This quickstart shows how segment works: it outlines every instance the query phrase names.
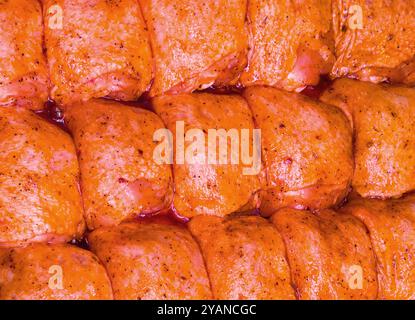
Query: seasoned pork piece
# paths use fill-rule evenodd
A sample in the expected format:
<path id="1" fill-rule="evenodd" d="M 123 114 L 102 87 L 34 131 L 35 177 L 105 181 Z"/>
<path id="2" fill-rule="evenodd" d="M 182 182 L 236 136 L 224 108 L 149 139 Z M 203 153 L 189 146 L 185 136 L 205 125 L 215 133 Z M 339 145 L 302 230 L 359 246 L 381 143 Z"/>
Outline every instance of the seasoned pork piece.
<path id="1" fill-rule="evenodd" d="M 48 74 L 45 57 L 42 50 L 43 33 L 42 16 L 41 6 L 38 1 L 28 0 L 10 0 L 8 1 L 0 1 L 0 107 L 6 105 L 17 104 L 22 105 L 33 110 L 41 109 L 48 98 Z"/>
<path id="2" fill-rule="evenodd" d="M 261 212 L 267 216 L 273 213 L 278 209 L 284 207 L 320 209 L 330 207 L 339 204 L 344 198 L 348 192 L 353 172 L 352 135 L 351 129 L 346 117 L 338 108 L 320 103 L 304 96 L 293 93 L 284 92 L 270 87 L 255 87 L 245 89 L 244 95 L 252 110 L 257 127 L 261 129 L 262 143 L 262 155 L 264 164 L 263 177 L 263 188 L 261 192 Z"/>
<path id="3" fill-rule="evenodd" d="M 26 247 L 18 248 L 0 249 L 0 300 L 93 300 L 112 299 L 112 288 L 105 269 L 94 255 L 88 251 L 69 245 L 32 244 Z"/>
<path id="4" fill-rule="evenodd" d="M 231 85 L 236 83 L 240 73 L 246 65 L 248 45 L 248 35 L 245 23 L 247 0 L 221 0 L 211 1 L 189 0 L 140 0 L 143 13 L 149 30 L 151 43 L 155 61 L 155 78 L 150 92 L 151 96 L 189 92 L 208 87 L 212 85 L 219 86 Z"/>
<path id="5" fill-rule="evenodd" d="M 355 144 L 354 153 L 356 162 L 353 183 L 354 188 L 362 197 L 373 197 L 380 198 L 399 197 L 403 194 L 415 189 L 415 118 L 411 115 L 415 114 L 415 89 L 374 84 L 346 79 L 340 79 L 327 89 L 321 98 L 322 101 L 338 106 L 346 112 L 354 126 L 355 136 Z"/>
<path id="6" fill-rule="evenodd" d="M 210 287 L 203 260 L 197 244 L 185 227 L 159 218 L 136 222 L 124 223 L 114 228 L 100 228 L 91 233 L 88 238 L 91 248 L 103 262 L 111 279 L 115 299 L 129 299 L 133 300 L 150 299 L 177 299 L 181 300 L 200 299 L 211 299 Z"/>
<path id="7" fill-rule="evenodd" d="M 300 91 L 308 85 L 317 85 L 321 74 L 328 74 L 335 60 L 332 52 L 334 47 L 331 29 L 331 0 L 303 0 L 297 1 L 275 0 L 249 0 L 248 5 L 248 16 L 250 36 L 250 49 L 247 68 L 241 77 L 241 81 L 244 86 L 257 85 L 269 85 L 291 91 Z"/>
<path id="8" fill-rule="evenodd" d="M 137 0 L 119 0 L 115 1 L 97 0 L 43 0 L 47 56 L 52 85 L 51 97 L 60 104 L 66 104 L 76 101 L 87 100 L 91 98 L 108 97 L 121 100 L 135 100 L 149 88 L 152 77 L 152 63 L 151 50 L 146 27 Z"/>
<path id="9" fill-rule="evenodd" d="M 153 99 L 153 105 L 171 133 L 174 141 L 173 173 L 175 184 L 174 207 L 180 215 L 189 218 L 199 214 L 204 214 L 222 216 L 238 211 L 257 207 L 257 192 L 260 186 L 258 176 L 261 166 L 260 152 L 254 152 L 254 145 L 260 146 L 260 138 L 255 145 L 252 116 L 247 104 L 241 97 L 234 95 L 217 95 L 203 93 L 199 94 L 184 94 L 173 96 L 164 96 Z M 249 150 L 246 154 L 242 150 Z"/>
<path id="10" fill-rule="evenodd" d="M 26 109 L 2 107 L 0 111 L 0 245 L 12 245 L 29 241 L 67 241 L 81 236 L 85 227 L 81 198 L 78 185 L 79 169 L 74 145 L 69 135 L 57 127 L 42 119 Z"/>
<path id="11" fill-rule="evenodd" d="M 346 76 L 376 83 L 384 81 L 401 82 L 415 85 L 415 0 L 370 0 L 333 0 L 333 7 L 335 43 L 337 60 L 332 71 L 332 77 L 341 77 Z"/>
<path id="12" fill-rule="evenodd" d="M 168 208 L 171 204 L 173 180 L 170 165 L 156 163 L 153 159 L 153 152 L 159 142 L 153 140 L 153 136 L 156 131 L 164 128 L 164 124 L 156 114 L 144 109 L 125 106 L 120 103 L 102 100 L 92 100 L 88 102 L 71 105 L 65 114 L 65 119 L 68 126 L 73 135 L 78 153 L 81 171 L 81 184 L 85 211 L 88 227 L 92 229 L 103 226 L 115 225 L 128 218 L 156 213 Z"/>
<path id="13" fill-rule="evenodd" d="M 314 299 L 327 300 L 348 299 L 376 299 L 378 287 L 376 275 L 376 263 L 369 236 L 365 227 L 360 221 L 351 215 L 337 213 L 326 209 L 314 214 L 308 211 L 302 211 L 286 208 L 277 212 L 271 219 L 281 233 L 287 248 L 287 254 L 294 285 L 299 298 L 305 300 Z"/>
<path id="14" fill-rule="evenodd" d="M 294 290 L 291 286 L 290 270 L 286 258 L 285 246 L 280 235 L 273 225 L 263 218 L 256 216 L 240 216 L 223 218 L 210 216 L 197 216 L 190 221 L 189 226 L 190 230 L 199 242 L 206 264 L 212 287 L 214 298 L 224 300 L 237 300 L 246 299 L 250 300 L 273 299 L 295 299 Z"/>
<path id="15" fill-rule="evenodd" d="M 398 299 L 415 299 L 415 196 L 411 195 L 403 199 L 397 200 L 389 200 L 385 201 L 370 199 L 354 199 L 342 210 L 352 214 L 361 220 L 366 226 L 369 232 L 375 254 L 377 263 L 377 271 L 379 286 L 379 299 L 385 299 L 389 300 Z"/>

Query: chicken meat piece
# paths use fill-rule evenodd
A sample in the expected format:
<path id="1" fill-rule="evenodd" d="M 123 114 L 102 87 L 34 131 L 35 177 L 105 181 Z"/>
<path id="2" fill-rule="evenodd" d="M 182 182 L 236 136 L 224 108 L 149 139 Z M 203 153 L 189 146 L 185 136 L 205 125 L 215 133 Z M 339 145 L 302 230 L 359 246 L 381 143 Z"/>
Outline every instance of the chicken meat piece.
<path id="1" fill-rule="evenodd" d="M 42 45 L 43 37 L 42 10 L 38 1 L 28 0 L 13 0 L 11 1 L 0 1 L 0 107 L 6 105 L 18 104 L 34 110 L 42 109 L 44 104 L 48 98 L 48 88 L 49 84 L 47 67 Z"/>
<path id="2" fill-rule="evenodd" d="M 327 209 L 319 211 L 314 214 L 309 211 L 302 211 L 289 208 L 284 208 L 273 215 L 271 220 L 281 233 L 287 248 L 287 255 L 293 281 L 299 299 L 306 300 L 312 300 L 377 299 L 378 286 L 376 274 L 376 262 L 369 236 L 365 227 L 360 221 L 351 215 L 337 213 Z"/>
<path id="3" fill-rule="evenodd" d="M 155 75 L 154 82 L 150 91 L 151 96 L 166 94 L 186 93 L 212 86 L 223 86 L 235 84 L 247 61 L 248 41 L 248 36 L 245 23 L 247 0 L 222 0 L 210 1 L 188 0 L 140 0 L 143 12 L 150 34 L 150 38 L 155 61 Z"/>
<path id="4" fill-rule="evenodd" d="M 171 166 L 167 164 L 158 164 L 153 159 L 153 152 L 158 142 L 153 141 L 153 134 L 160 129 L 164 129 L 164 124 L 156 114 L 144 109 L 127 106 L 120 103 L 103 100 L 92 100 L 88 102 L 71 105 L 65 114 L 65 121 L 73 135 L 78 153 L 81 172 L 81 185 L 86 218 L 89 229 L 93 229 L 103 226 L 115 225 L 126 219 L 144 215 L 153 214 L 169 208 L 173 198 Z"/>
<path id="5" fill-rule="evenodd" d="M 152 218 L 142 221 L 124 223 L 112 228 L 101 228 L 94 231 L 87 237 L 91 248 L 103 262 L 111 279 L 115 299 L 139 300 L 156 299 L 188 300 L 193 299 L 211 299 L 211 294 L 209 282 L 203 260 L 197 244 L 185 227 L 161 218 Z"/>
<path id="6" fill-rule="evenodd" d="M 257 85 L 265 85 L 274 86 L 291 91 L 300 91 L 308 85 L 315 85 L 319 83 L 320 75 L 329 73 L 335 60 L 333 53 L 334 49 L 334 43 L 331 30 L 331 0 L 304 0 L 296 1 L 274 0 L 249 0 L 248 5 L 248 14 L 250 41 L 250 50 L 248 56 L 248 66 L 241 77 L 241 81 L 244 86 Z"/>
<path id="7" fill-rule="evenodd" d="M 0 245 L 12 245 L 29 241 L 66 241 L 82 236 L 85 226 L 83 216 L 82 203 L 78 185 L 79 169 L 74 145 L 69 135 L 54 125 L 41 118 L 24 108 L 11 108 L 5 107 L 0 109 Z"/>
<path id="8" fill-rule="evenodd" d="M 415 89 L 374 84 L 347 79 L 336 80 L 323 94 L 320 100 L 337 106 L 345 111 L 353 124 L 355 135 L 355 169 L 353 181 L 353 187 L 362 197 L 373 197 L 380 198 L 399 197 L 403 194 L 415 189 L 415 138 L 414 133 L 415 119 L 409 115 L 415 114 Z"/>
<path id="9" fill-rule="evenodd" d="M 320 103 L 304 96 L 293 93 L 285 92 L 273 88 L 253 86 L 246 89 L 244 95 L 252 110 L 256 124 L 261 129 L 262 143 L 262 155 L 264 166 L 262 178 L 264 187 L 261 192 L 261 211 L 266 217 L 283 207 L 320 209 L 326 208 L 339 204 L 348 193 L 353 171 L 352 134 L 350 126 L 346 117 L 338 108 Z"/>
<path id="10" fill-rule="evenodd" d="M 43 0 L 45 24 L 45 33 L 48 62 L 52 85 L 51 98 L 60 104 L 69 104 L 73 102 L 84 101 L 91 98 L 108 97 L 120 100 L 135 100 L 144 92 L 149 89 L 152 76 L 153 63 L 147 29 L 137 0 L 119 0 L 115 1 L 97 0 Z"/>
<path id="11" fill-rule="evenodd" d="M 234 95 L 216 95 L 205 93 L 185 94 L 173 96 L 164 96 L 153 99 L 153 106 L 173 135 L 174 144 L 173 173 L 175 184 L 174 207 L 179 215 L 189 218 L 199 214 L 223 216 L 238 211 L 257 207 L 257 192 L 260 186 L 257 174 L 260 170 L 261 165 L 260 152 L 254 152 L 254 126 L 251 113 L 246 103 L 241 97 Z M 243 152 L 239 149 L 249 150 L 249 157 Z M 243 139 L 249 135 L 249 139 Z"/>
<path id="12" fill-rule="evenodd" d="M 275 227 L 266 220 L 258 216 L 239 216 L 222 218 L 218 217 L 201 215 L 192 219 L 189 224 L 189 229 L 199 243 L 205 260 L 212 287 L 213 294 L 215 299 L 226 300 L 282 300 L 295 299 L 294 291 L 291 285 L 291 278 L 283 240 Z"/>
<path id="13" fill-rule="evenodd" d="M 333 0 L 333 15 L 335 42 L 335 49 L 337 60 L 332 71 L 332 77 L 349 77 L 371 82 L 378 83 L 383 81 L 415 84 L 415 2 L 406 0 Z"/>
<path id="14" fill-rule="evenodd" d="M 104 300 L 112 299 L 112 288 L 105 269 L 101 264 L 96 256 L 88 251 L 69 245 L 32 244 L 26 247 L 18 248 L 0 249 L 0 300 Z"/>
<path id="15" fill-rule="evenodd" d="M 408 299 L 415 300 L 415 196 L 411 195 L 402 199 L 385 201 L 373 199 L 354 199 L 349 203 L 342 210 L 353 215 L 361 220 L 366 226 L 369 232 L 376 258 L 377 264 L 377 271 L 379 286 L 379 299 L 396 300 Z"/>

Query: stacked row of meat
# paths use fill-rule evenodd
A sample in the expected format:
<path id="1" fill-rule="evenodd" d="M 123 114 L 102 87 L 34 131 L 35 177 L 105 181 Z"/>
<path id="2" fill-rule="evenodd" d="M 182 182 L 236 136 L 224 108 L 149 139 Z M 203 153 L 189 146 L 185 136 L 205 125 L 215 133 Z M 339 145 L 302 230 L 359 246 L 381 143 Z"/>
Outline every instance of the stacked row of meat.
<path id="1" fill-rule="evenodd" d="M 48 96 L 60 104 L 67 104 L 77 100 L 87 100 L 106 96 L 122 100 L 134 100 L 148 90 L 150 96 L 188 92 L 214 85 L 218 87 L 239 84 L 244 86 L 269 85 L 292 91 L 301 91 L 308 85 L 318 84 L 321 73 L 336 77 L 347 76 L 373 82 L 392 81 L 414 85 L 415 25 L 414 18 L 415 2 L 405 0 L 383 1 L 308 0 L 304 1 L 261 0 L 176 1 L 166 0 L 41 0 L 42 8 L 37 0 L 15 0 L 0 2 L 0 39 L 2 47 L 0 71 L 0 104 L 29 103 L 33 109 L 42 107 Z M 46 56 L 42 51 L 43 37 Z"/>
<path id="2" fill-rule="evenodd" d="M 0 299 L 211 299 L 358 299 L 415 299 L 414 248 L 415 229 L 414 206 L 415 200 L 413 196 L 400 200 L 354 200 L 340 211 L 323 210 L 314 213 L 287 208 L 277 211 L 270 221 L 258 216 L 234 216 L 225 218 L 203 215 L 193 218 L 189 224 L 190 233 L 185 227 L 162 219 L 123 223 L 114 228 L 99 228 L 87 236 L 92 253 L 74 246 L 61 244 L 32 244 L 27 246 L 0 250 Z"/>

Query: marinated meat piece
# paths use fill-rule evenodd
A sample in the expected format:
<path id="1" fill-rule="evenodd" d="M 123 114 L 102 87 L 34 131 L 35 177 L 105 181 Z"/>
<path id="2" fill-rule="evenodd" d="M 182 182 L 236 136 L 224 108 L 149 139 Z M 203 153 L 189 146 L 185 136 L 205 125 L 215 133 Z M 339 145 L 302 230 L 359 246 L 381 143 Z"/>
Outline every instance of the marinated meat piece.
<path id="1" fill-rule="evenodd" d="M 214 85 L 221 86 L 235 84 L 247 61 L 248 37 L 245 23 L 247 0 L 222 0 L 210 1 L 188 0 L 140 0 L 143 12 L 150 34 L 150 38 L 155 61 L 155 78 L 150 92 L 151 96 L 189 92 Z"/>
<path id="2" fill-rule="evenodd" d="M 379 299 L 415 299 L 415 196 L 411 195 L 403 199 L 383 201 L 380 200 L 356 199 L 350 202 L 343 210 L 354 215 L 361 220 L 365 224 L 369 231 L 377 262 L 377 271 L 379 286 Z"/>
<path id="3" fill-rule="evenodd" d="M 259 152 L 257 152 L 257 162 L 254 158 L 253 145 L 254 126 L 251 113 L 246 103 L 241 97 L 234 95 L 217 95 L 202 93 L 200 94 L 184 94 L 173 96 L 164 96 L 156 98 L 152 101 L 156 111 L 160 115 L 167 127 L 173 134 L 174 141 L 173 174 L 175 181 L 174 207 L 181 216 L 192 217 L 199 214 L 203 214 L 223 216 L 239 210 L 249 209 L 257 206 L 257 198 L 256 193 L 260 187 L 257 174 L 260 170 L 261 162 Z M 245 158 L 240 150 L 249 147 L 251 159 Z M 244 128 L 249 135 L 249 139 L 243 140 L 243 132 Z M 216 142 L 216 146 L 209 144 L 209 139 Z M 220 147 L 228 153 L 221 153 Z M 214 156 L 212 161 L 210 155 Z M 222 134 L 218 131 L 222 129 Z"/>
<path id="4" fill-rule="evenodd" d="M 14 0 L 10 1 L 0 1 L 0 107 L 4 105 L 19 104 L 34 110 L 43 108 L 43 103 L 47 101 L 48 97 L 48 86 L 49 82 L 46 61 L 42 51 L 43 31 L 41 6 L 38 1 L 28 0 Z"/>
<path id="5" fill-rule="evenodd" d="M 156 114 L 143 109 L 126 106 L 119 103 L 102 100 L 92 100 L 88 102 L 71 105 L 65 114 L 65 120 L 73 135 L 78 153 L 81 171 L 81 182 L 84 206 L 88 227 L 92 229 L 103 226 L 115 225 L 128 218 L 156 213 L 170 206 L 172 199 L 172 188 L 173 182 L 170 165 L 156 163 L 153 159 L 153 152 L 158 142 L 153 141 L 153 134 L 159 129 L 164 128 L 164 124 Z"/>
<path id="6" fill-rule="evenodd" d="M 210 216 L 197 216 L 190 221 L 189 226 L 191 232 L 197 239 L 201 247 L 206 264 L 212 287 L 213 294 L 215 299 L 227 300 L 246 299 L 252 300 L 257 299 L 295 299 L 294 291 L 291 285 L 290 271 L 285 255 L 285 248 L 282 238 L 275 228 L 266 220 L 257 216 L 241 216 L 222 218 Z"/>
<path id="7" fill-rule="evenodd" d="M 57 245 L 35 244 L 22 248 L 0 249 L 0 300 L 91 300 L 112 299 L 112 288 L 104 267 L 100 263 L 94 254 L 71 245 Z"/>
<path id="8" fill-rule="evenodd" d="M 152 77 L 152 63 L 151 50 L 146 27 L 137 0 L 119 0 L 115 1 L 97 0 L 43 0 L 44 8 L 46 44 L 50 74 L 53 87 L 51 93 L 52 99 L 61 104 L 67 104 L 76 101 L 107 96 L 118 100 L 134 100 L 149 88 Z M 62 14 L 62 21 L 58 18 Z"/>
<path id="9" fill-rule="evenodd" d="M 332 86 L 328 88 L 321 98 L 322 101 L 338 106 L 346 112 L 353 123 L 355 134 L 355 171 L 353 181 L 353 187 L 362 197 L 375 197 L 379 198 L 398 197 L 405 193 L 415 189 L 415 138 L 414 134 L 415 120 L 411 115 L 415 113 L 415 89 L 403 87 L 393 87 L 362 82 L 346 79 L 341 79 L 334 82 Z"/>
<path id="10" fill-rule="evenodd" d="M 384 81 L 404 82 L 410 84 L 415 84 L 415 2 L 406 0 L 333 0 L 333 7 L 335 43 L 337 60 L 332 71 L 332 77 L 341 77 L 346 76 L 376 83 Z"/>
<path id="11" fill-rule="evenodd" d="M 376 299 L 378 288 L 376 274 L 376 262 L 369 236 L 363 224 L 357 219 L 351 215 L 339 214 L 331 210 L 323 210 L 315 214 L 308 211 L 302 211 L 286 208 L 277 212 L 271 219 L 281 233 L 287 248 L 287 253 L 293 281 L 299 298 L 304 300 L 315 299 Z"/>
<path id="12" fill-rule="evenodd" d="M 133 223 L 124 223 L 114 228 L 101 228 L 94 231 L 88 237 L 91 248 L 104 263 L 111 280 L 115 299 L 179 299 L 183 300 L 196 299 L 211 299 L 209 283 L 201 253 L 196 243 L 184 226 L 177 225 L 163 219 L 154 219 Z"/>
<path id="13" fill-rule="evenodd" d="M 331 0 L 302 0 L 298 1 L 272 0 L 249 0 L 248 5 L 248 14 L 251 49 L 248 56 L 248 66 L 241 77 L 241 81 L 244 86 L 255 85 L 267 85 L 274 86 L 291 91 L 300 91 L 308 85 L 317 85 L 321 74 L 329 74 L 335 59 L 333 53 L 334 46 L 331 29 Z"/>
<path id="14" fill-rule="evenodd" d="M 333 206 L 341 202 L 348 192 L 353 172 L 352 137 L 351 129 L 346 117 L 338 108 L 320 103 L 298 94 L 284 92 L 277 89 L 264 87 L 250 87 L 245 90 L 244 95 L 252 109 L 257 126 L 261 129 L 262 141 L 262 155 L 265 168 L 262 172 L 266 178 L 261 195 L 261 212 L 267 216 L 273 213 L 278 209 L 284 207 L 321 209 Z"/>
<path id="15" fill-rule="evenodd" d="M 79 169 L 73 142 L 68 134 L 25 109 L 21 108 L 4 108 L 0 109 L 0 245 L 13 245 L 28 241 L 66 241 L 82 236 L 85 226 L 83 215 L 82 204 L 78 186 Z"/>

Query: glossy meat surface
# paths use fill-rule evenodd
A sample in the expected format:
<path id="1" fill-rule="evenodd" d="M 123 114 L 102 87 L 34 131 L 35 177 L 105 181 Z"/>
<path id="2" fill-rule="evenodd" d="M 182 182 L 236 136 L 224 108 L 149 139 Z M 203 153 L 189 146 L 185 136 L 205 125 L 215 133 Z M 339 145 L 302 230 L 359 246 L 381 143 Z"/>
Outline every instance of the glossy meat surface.
<path id="1" fill-rule="evenodd" d="M 287 254 L 294 285 L 299 298 L 307 300 L 312 299 L 376 299 L 377 294 L 376 263 L 369 236 L 363 224 L 352 215 L 340 214 L 330 210 L 323 210 L 316 214 L 306 211 L 301 211 L 287 208 L 277 212 L 271 219 L 281 233 L 287 248 Z"/>
<path id="2" fill-rule="evenodd" d="M 227 164 L 219 164 L 218 156 L 216 165 L 208 163 L 208 138 L 209 130 L 214 129 L 237 130 L 241 142 L 242 129 L 248 129 L 251 140 L 254 126 L 251 113 L 246 103 L 241 97 L 234 95 L 217 95 L 202 93 L 204 94 L 183 94 L 175 96 L 164 96 L 153 99 L 153 104 L 156 111 L 163 120 L 167 127 L 173 134 L 175 145 L 174 151 L 178 150 L 176 123 L 183 120 L 184 132 L 189 137 L 184 142 L 185 160 L 183 165 L 177 161 L 177 151 L 174 156 L 173 174 L 175 181 L 174 207 L 181 216 L 190 217 L 200 214 L 223 216 L 239 210 L 246 205 L 251 208 L 256 206 L 256 193 L 259 188 L 259 183 L 257 175 L 244 175 L 244 169 L 250 167 L 243 164 L 241 152 L 239 156 L 239 164 L 232 164 L 231 159 L 232 150 L 231 145 L 231 139 L 227 139 Z M 189 138 L 192 129 L 202 129 L 205 148 L 194 156 L 189 158 L 185 154 L 192 154 L 193 139 Z M 252 141 L 249 145 L 252 151 Z M 186 160 L 193 159 L 194 163 Z"/>
<path id="3" fill-rule="evenodd" d="M 94 254 L 71 245 L 57 245 L 36 244 L 21 248 L 0 249 L 0 300 L 85 300 L 112 299 L 112 288 L 105 270 Z"/>
<path id="4" fill-rule="evenodd" d="M 0 109 L 0 245 L 5 245 L 28 241 L 67 241 L 81 236 L 85 226 L 80 193 L 78 184 L 79 170 L 74 145 L 69 135 L 58 128 L 23 108 L 4 108 Z"/>
<path id="5" fill-rule="evenodd" d="M 301 95 L 284 92 L 273 88 L 256 86 L 245 89 L 244 94 L 252 110 L 257 127 L 261 128 L 262 140 L 262 156 L 264 164 L 264 183 L 261 193 L 261 212 L 267 216 L 273 213 L 278 209 L 283 207 L 306 208 L 316 209 L 329 207 L 338 204 L 347 194 L 353 171 L 352 140 L 352 133 L 346 117 L 339 109 L 328 105 L 322 104 Z"/>
<path id="6" fill-rule="evenodd" d="M 81 171 L 81 183 L 84 206 L 89 229 L 118 224 L 123 220 L 141 215 L 156 213 L 169 207 L 172 200 L 172 177 L 170 165 L 161 165 L 154 162 L 153 157 L 153 151 L 157 144 L 153 139 L 154 132 L 160 128 L 164 128 L 164 124 L 156 114 L 140 108 L 135 108 L 104 100 L 91 100 L 91 101 L 70 106 L 65 114 L 65 120 L 73 135 L 78 153 Z"/>
<path id="7" fill-rule="evenodd" d="M 375 197 L 379 198 L 398 197 L 405 193 L 415 189 L 415 138 L 414 134 L 415 120 L 411 115 L 415 113 L 415 89 L 374 84 L 346 79 L 336 80 L 321 97 L 322 101 L 338 106 L 346 112 L 353 123 L 355 134 L 355 143 L 354 152 L 356 165 L 353 181 L 353 187 L 362 197 Z"/>
<path id="8" fill-rule="evenodd" d="M 376 83 L 384 81 L 402 82 L 415 85 L 415 21 L 414 17 L 415 7 L 415 2 L 411 0 L 352 0 L 333 0 L 333 19 L 337 60 L 332 71 L 332 77 L 341 77 L 346 76 Z M 362 28 L 357 28 L 360 22 Z"/>
<path id="9" fill-rule="evenodd" d="M 389 201 L 356 199 L 350 202 L 343 210 L 354 215 L 361 220 L 365 224 L 369 231 L 374 251 L 376 255 L 379 286 L 379 299 L 386 299 L 390 300 L 395 299 L 415 299 L 415 196 L 413 195 L 399 200 L 387 200 Z"/>
<path id="10" fill-rule="evenodd" d="M 188 0 L 140 0 L 144 17 L 148 26 L 155 63 L 155 78 L 150 92 L 151 96 L 157 96 L 164 93 L 171 94 L 190 92 L 200 88 L 206 88 L 213 84 L 218 86 L 234 84 L 245 66 L 248 46 L 248 38 L 245 24 L 246 8 L 247 4 L 246 0 L 220 0 L 210 1 Z"/>
<path id="11" fill-rule="evenodd" d="M 91 248 L 104 263 L 111 280 L 115 299 L 145 300 L 150 299 L 178 299 L 182 300 L 197 299 L 207 299 L 211 298 L 209 282 L 202 257 L 197 244 L 185 227 L 159 219 L 153 221 L 124 223 L 116 227 L 110 228 L 101 228 L 96 230 L 89 235 L 88 240 Z"/>
<path id="12" fill-rule="evenodd" d="M 28 0 L 10 0 L 8 1 L 0 1 L 0 106 L 14 104 L 19 104 L 34 110 L 43 108 L 43 103 L 47 101 L 48 95 L 48 75 L 45 58 L 42 51 L 43 31 L 41 6 L 38 1 Z"/>
<path id="13" fill-rule="evenodd" d="M 259 300 L 264 299 L 295 299 L 294 291 L 292 287 L 289 267 L 285 255 L 285 247 L 279 232 L 266 220 L 257 216 L 246 216 L 221 218 L 210 216 L 197 216 L 190 221 L 189 228 L 198 241 L 204 256 L 211 283 L 213 294 L 215 299 Z"/>
<path id="14" fill-rule="evenodd" d="M 298 0 L 294 1 L 276 0 L 250 0 L 248 6 L 248 16 L 250 36 L 250 50 L 247 68 L 241 77 L 241 81 L 244 86 L 255 85 L 267 85 L 274 86 L 291 91 L 298 91 L 309 85 L 315 85 L 319 82 L 320 74 L 328 74 L 334 62 L 333 47 L 333 40 L 331 30 L 331 0 Z"/>
<path id="15" fill-rule="evenodd" d="M 47 53 L 52 85 L 51 97 L 60 104 L 65 104 L 75 101 L 85 100 L 107 96 L 118 100 L 135 100 L 148 89 L 152 78 L 152 65 L 151 50 L 148 35 L 138 2 L 134 0 L 119 0 L 115 1 L 97 0 L 44 0 L 45 33 Z M 58 17 L 61 12 L 63 19 L 60 29 Z"/>

